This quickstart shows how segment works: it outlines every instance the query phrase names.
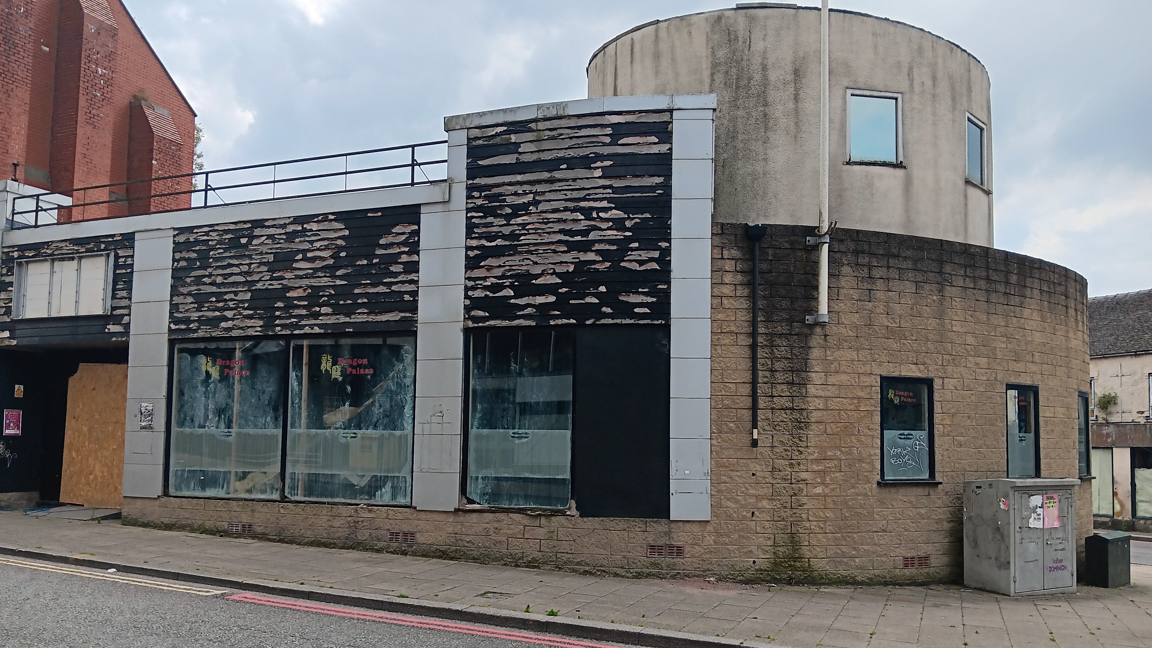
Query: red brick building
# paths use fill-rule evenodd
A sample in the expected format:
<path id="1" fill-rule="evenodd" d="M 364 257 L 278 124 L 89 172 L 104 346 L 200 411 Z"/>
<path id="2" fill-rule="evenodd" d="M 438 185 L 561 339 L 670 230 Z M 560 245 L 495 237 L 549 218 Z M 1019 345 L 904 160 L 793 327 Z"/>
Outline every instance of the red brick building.
<path id="1" fill-rule="evenodd" d="M 150 196 L 191 189 L 191 178 L 155 183 L 116 184 L 192 172 L 193 162 L 194 111 L 120 0 L 0 0 L 0 52 L 4 63 L 0 71 L 0 160 L 6 178 L 16 162 L 15 179 L 26 185 L 71 196 L 76 207 L 60 215 L 60 220 L 82 220 L 179 208 L 190 205 L 189 194 L 156 198 Z M 74 193 L 73 188 L 113 185 Z"/>

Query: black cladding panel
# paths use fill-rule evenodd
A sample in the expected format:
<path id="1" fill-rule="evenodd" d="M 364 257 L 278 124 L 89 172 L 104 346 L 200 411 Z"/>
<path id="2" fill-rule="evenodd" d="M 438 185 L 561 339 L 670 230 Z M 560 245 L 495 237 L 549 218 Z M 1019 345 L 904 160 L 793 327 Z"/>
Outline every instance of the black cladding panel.
<path id="1" fill-rule="evenodd" d="M 573 397 L 573 425 L 572 444 L 573 497 L 581 516 L 668 519 L 670 515 L 669 467 L 670 463 L 670 371 L 669 328 L 661 325 L 601 326 L 577 328 Z"/>
<path id="2" fill-rule="evenodd" d="M 465 326 L 505 326 L 638 323 L 667 323 L 670 314 L 672 119 L 670 111 L 543 118 L 468 130 Z"/>
<path id="3" fill-rule="evenodd" d="M 360 210 L 177 229 L 174 239 L 174 259 L 170 335 L 181 338 L 315 333 L 324 334 L 410 329 L 415 327 L 418 287 L 420 205 Z"/>

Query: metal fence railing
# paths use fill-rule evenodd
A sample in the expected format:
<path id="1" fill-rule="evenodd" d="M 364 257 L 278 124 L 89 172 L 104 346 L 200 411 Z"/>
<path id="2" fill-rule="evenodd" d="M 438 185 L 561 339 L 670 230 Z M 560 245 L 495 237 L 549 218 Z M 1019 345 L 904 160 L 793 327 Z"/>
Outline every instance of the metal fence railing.
<path id="1" fill-rule="evenodd" d="M 165 212 L 393 187 L 427 184 L 444 180 L 447 172 L 446 139 L 406 145 L 295 159 L 78 188 L 71 190 L 71 205 L 63 205 L 58 192 L 46 192 L 14 197 L 7 225 L 13 228 L 37 227 L 62 222 Z"/>

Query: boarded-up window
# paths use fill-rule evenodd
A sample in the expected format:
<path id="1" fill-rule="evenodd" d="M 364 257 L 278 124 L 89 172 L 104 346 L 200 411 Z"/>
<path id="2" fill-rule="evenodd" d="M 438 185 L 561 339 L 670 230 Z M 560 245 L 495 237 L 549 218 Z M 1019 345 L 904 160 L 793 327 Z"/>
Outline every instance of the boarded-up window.
<path id="1" fill-rule="evenodd" d="M 343 340 L 316 340 L 292 343 L 286 492 L 289 499 L 364 502 L 380 504 L 408 504 L 411 499 L 411 483 L 415 385 L 415 338 L 409 334 L 384 338 Z"/>
<path id="2" fill-rule="evenodd" d="M 26 318 L 104 314 L 108 312 L 110 272 L 111 265 L 109 253 L 75 257 L 21 262 L 17 264 L 17 281 L 16 316 Z"/>
<path id="3" fill-rule="evenodd" d="M 480 331 L 472 336 L 467 496 L 475 502 L 493 506 L 563 508 L 568 506 L 571 495 L 571 469 L 572 389 L 574 338 L 572 332 L 547 330 L 527 331 Z"/>
<path id="4" fill-rule="evenodd" d="M 283 397 L 286 364 L 286 344 L 280 341 L 179 344 L 175 352 L 169 490 L 174 495 L 250 498 L 278 498 L 280 491 L 281 444 L 283 425 Z"/>

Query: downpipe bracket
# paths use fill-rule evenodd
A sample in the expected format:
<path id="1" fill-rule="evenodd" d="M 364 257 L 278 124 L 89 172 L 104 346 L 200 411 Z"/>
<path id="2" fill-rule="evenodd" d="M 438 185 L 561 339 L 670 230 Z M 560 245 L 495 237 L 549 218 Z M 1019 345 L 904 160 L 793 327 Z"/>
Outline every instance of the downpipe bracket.
<path id="1" fill-rule="evenodd" d="M 819 314 L 817 315 L 809 315 L 805 316 L 805 323 L 810 325 L 821 324 L 828 324 L 829 320 L 827 314 Z"/>
<path id="2" fill-rule="evenodd" d="M 823 235 L 806 237 L 805 241 L 807 248 L 816 248 L 822 245 L 830 244 L 830 234 L 825 234 Z"/>

